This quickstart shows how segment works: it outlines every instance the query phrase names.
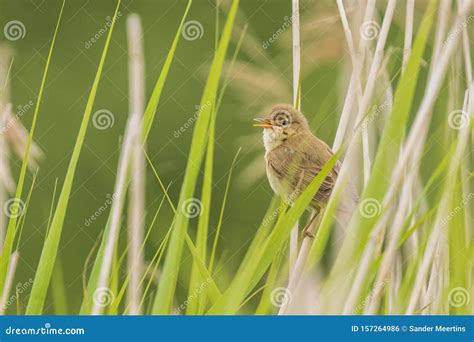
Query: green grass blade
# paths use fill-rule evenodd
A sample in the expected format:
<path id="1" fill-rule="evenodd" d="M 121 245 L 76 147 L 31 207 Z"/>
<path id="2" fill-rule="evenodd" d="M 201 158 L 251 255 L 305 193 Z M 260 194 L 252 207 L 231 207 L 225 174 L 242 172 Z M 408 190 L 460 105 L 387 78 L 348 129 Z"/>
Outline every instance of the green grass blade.
<path id="1" fill-rule="evenodd" d="M 152 282 L 157 272 L 158 267 L 160 264 L 164 254 L 164 252 L 168 244 L 171 234 L 171 230 L 172 226 L 171 225 L 165 236 L 156 252 L 144 276 L 148 274 L 149 270 L 154 263 L 153 269 L 149 278 L 150 278 L 147 284 L 143 293 L 143 296 L 140 303 L 140 308 L 142 308 L 145 300 L 152 284 Z M 150 296 L 150 302 L 154 299 Z"/>
<path id="2" fill-rule="evenodd" d="M 210 213 L 212 193 L 212 189 L 214 149 L 216 113 L 217 115 L 215 107 L 211 116 L 211 122 L 209 128 L 209 134 L 206 157 L 201 198 L 201 210 L 199 218 L 196 236 L 196 252 L 205 264 L 207 260 L 207 248 L 208 230 L 210 218 Z M 192 296 L 196 289 L 200 287 L 204 280 L 201 276 L 197 262 L 193 260 L 188 292 L 188 297 Z M 190 301 L 186 309 L 186 313 L 189 315 L 197 314 L 199 307 L 204 306 L 202 298 L 206 296 L 202 292 L 198 299 Z"/>
<path id="3" fill-rule="evenodd" d="M 467 243 L 469 236 L 467 237 L 464 217 L 467 213 L 469 203 L 472 195 L 463 194 L 461 181 L 457 181 L 453 190 L 454 193 L 449 204 L 449 213 L 454 213 L 452 218 L 448 221 L 446 229 L 448 233 L 449 253 L 449 285 L 447 293 L 448 298 L 452 298 L 455 291 L 469 291 L 471 286 L 469 272 L 466 272 L 471 266 L 470 260 L 466 257 L 469 251 L 469 247 Z M 450 303 L 450 314 L 463 315 L 470 315 L 470 309 L 468 305 L 454 306 Z M 461 174 L 459 169 L 457 179 L 460 180 Z M 456 177 L 454 174 L 449 176 Z"/>
<path id="4" fill-rule="evenodd" d="M 182 33 L 182 29 L 192 3 L 192 0 L 189 0 L 183 16 L 179 27 L 177 31 L 173 42 L 163 66 L 158 79 L 144 113 L 143 123 L 144 135 L 144 140 L 145 142 L 151 129 L 155 116 L 156 112 L 166 80 L 175 54 L 176 49 Z"/>
<path id="5" fill-rule="evenodd" d="M 84 315 L 89 314 L 92 308 L 93 298 L 93 292 L 95 291 L 98 280 L 99 273 L 100 271 L 101 261 L 103 257 L 105 248 L 105 237 L 108 236 L 110 228 L 110 216 L 109 216 L 100 245 L 99 249 L 96 256 L 92 269 L 91 273 L 84 296 L 79 313 L 80 315 Z"/>
<path id="6" fill-rule="evenodd" d="M 30 298 L 27 307 L 26 313 L 30 315 L 37 315 L 42 313 L 47 290 L 50 282 L 59 244 L 70 195 L 76 169 L 87 130 L 93 106 L 109 45 L 115 24 L 121 0 L 118 0 L 110 30 L 108 33 L 104 48 L 91 91 L 86 106 L 80 129 L 76 141 L 58 202 L 52 221 L 49 234 L 45 242 L 34 281 Z"/>
<path id="7" fill-rule="evenodd" d="M 254 256 L 258 253 L 258 251 L 265 242 L 273 228 L 278 218 L 278 222 L 282 217 L 287 208 L 287 206 L 280 197 L 275 195 L 272 199 L 261 223 L 254 238 L 252 240 L 245 256 L 239 268 L 238 272 L 242 272 L 250 261 L 254 260 Z"/>
<path id="8" fill-rule="evenodd" d="M 29 135 L 26 145 L 24 157 L 23 159 L 15 196 L 16 199 L 20 199 L 22 194 L 28 163 L 29 156 L 39 110 L 46 82 L 46 80 L 59 28 L 63 12 L 65 1 L 63 1 L 57 22 L 47 59 L 39 91 Z M 17 222 L 17 215 L 11 215 L 7 228 L 7 232 L 5 237 L 4 244 L 0 258 L 0 292 L 2 294 L 5 283 L 10 258 L 16 234 Z"/>
<path id="9" fill-rule="evenodd" d="M 247 24 L 241 34 L 232 58 L 232 60 L 218 99 L 211 116 L 211 121 L 209 127 L 209 134 L 205 165 L 204 176 L 201 199 L 202 207 L 201 214 L 199 218 L 196 240 L 196 248 L 201 259 L 206 263 L 207 253 L 207 240 L 208 234 L 209 216 L 211 205 L 212 177 L 214 153 L 215 126 L 217 113 L 230 80 L 231 73 L 247 29 Z M 197 314 L 203 314 L 205 309 L 206 301 L 206 288 L 203 288 L 198 299 L 190 302 L 185 312 L 190 315 Z M 189 289 L 189 296 L 193 295 L 194 289 L 202 287 L 203 281 L 199 276 L 200 272 L 195 262 L 192 266 Z M 217 52 L 218 36 L 218 6 L 216 6 L 216 45 L 215 49 Z M 212 266 L 210 266 L 210 271 L 212 275 Z"/>
<path id="10" fill-rule="evenodd" d="M 56 315 L 68 315 L 67 293 L 65 283 L 62 263 L 60 258 L 58 258 L 52 275 L 51 288 L 51 292 L 53 301 L 54 313 Z"/>
<path id="11" fill-rule="evenodd" d="M 50 209 L 48 217 L 47 228 L 46 235 L 48 234 L 50 225 L 51 225 L 51 221 L 53 216 L 55 205 L 56 196 L 57 194 L 58 178 L 55 179 L 55 184 L 54 186 Z"/>
<path id="12" fill-rule="evenodd" d="M 16 250 L 19 250 L 21 239 L 26 218 L 32 195 L 36 181 L 38 173 L 38 169 L 34 175 L 32 181 L 26 200 L 25 204 L 24 209 L 22 212 L 21 218 L 19 223 L 18 224 L 19 230 L 17 242 L 16 246 Z"/>
<path id="13" fill-rule="evenodd" d="M 275 257 L 270 268 L 262 295 L 258 306 L 255 312 L 256 315 L 268 315 L 272 313 L 273 305 L 271 301 L 271 294 L 274 289 L 283 259 L 283 256 L 286 254 L 283 252 L 279 252 Z"/>
<path id="14" fill-rule="evenodd" d="M 119 272 L 121 265 L 121 260 L 119 260 L 118 255 L 118 250 L 116 245 L 115 249 L 112 262 L 112 269 L 111 267 L 110 281 L 109 288 L 112 294 L 118 293 L 119 273 Z M 117 298 L 113 298 L 112 303 L 111 303 L 104 309 L 107 309 L 107 314 L 110 315 L 118 315 L 118 305 L 116 306 L 113 305 Z"/>
<path id="15" fill-rule="evenodd" d="M 216 301 L 221 295 L 220 291 L 213 280 L 210 272 L 197 252 L 197 250 L 192 241 L 188 235 L 185 235 L 186 242 L 196 264 L 202 278 L 203 278 L 203 282 L 209 283 L 208 290 L 212 301 Z"/>
<path id="16" fill-rule="evenodd" d="M 210 117 L 212 108 L 209 104 L 215 103 L 217 90 L 224 62 L 239 1 L 234 0 L 225 25 L 219 45 L 218 49 L 214 58 L 201 101 L 201 106 L 202 110 L 196 121 L 186 170 L 181 190 L 180 198 L 175 222 L 169 245 L 163 270 L 162 279 L 159 285 L 152 312 L 154 314 L 167 314 L 171 312 L 181 260 L 189 219 L 181 209 L 185 201 L 193 197 L 200 167 L 203 158 L 203 154 Z"/>
<path id="17" fill-rule="evenodd" d="M 159 103 L 164 85 L 168 75 L 181 34 L 183 25 L 187 16 L 192 0 L 189 0 L 188 4 L 182 18 L 181 23 L 177 31 L 173 42 L 154 88 L 150 99 L 145 110 L 143 122 L 144 132 L 144 141 L 146 141 L 155 117 L 155 113 Z M 88 283 L 86 292 L 80 310 L 80 314 L 88 314 L 92 307 L 92 296 L 96 288 L 105 248 L 106 238 L 109 234 L 109 227 L 110 217 L 109 217 L 99 250 L 95 259 L 92 271 Z"/>
<path id="18" fill-rule="evenodd" d="M 118 310 L 118 307 L 124 297 L 130 277 L 128 273 L 121 286 L 119 291 L 113 303 L 112 302 L 111 310 Z M 164 195 L 155 213 L 146 235 L 141 246 L 141 253 L 143 251 L 152 231 L 162 207 L 165 200 L 165 196 Z M 154 261 L 153 259 L 150 264 L 147 268 L 140 282 L 140 286 L 142 285 L 143 281 L 151 266 L 150 266 Z M 125 257 L 128 250 L 128 246 L 122 254 L 119 262 L 120 264 Z"/>
<path id="19" fill-rule="evenodd" d="M 199 276 L 203 279 L 201 283 L 199 283 L 197 287 L 193 289 L 193 297 L 195 297 L 194 293 L 197 288 L 201 288 L 204 282 L 208 284 L 209 288 L 212 292 L 210 297 L 215 300 L 221 295 L 220 292 L 211 276 L 211 272 L 207 269 L 204 261 L 201 257 L 197 249 L 194 245 L 191 239 L 187 233 L 186 234 L 185 238 L 188 247 L 193 257 L 193 260 L 199 273 Z M 145 152 L 145 155 L 154 173 L 154 174 L 163 190 L 166 198 L 168 202 L 176 217 L 177 210 L 168 194 L 167 189 L 165 189 L 162 181 L 147 154 Z"/>
<path id="20" fill-rule="evenodd" d="M 213 272 L 214 264 L 218 241 L 220 234 L 221 227 L 223 222 L 224 213 L 228 196 L 229 189 L 231 181 L 232 173 L 236 163 L 239 154 L 241 150 L 240 148 L 236 154 L 230 168 L 225 189 L 218 223 L 214 240 L 212 249 L 211 254 L 209 269 L 211 273 Z"/>

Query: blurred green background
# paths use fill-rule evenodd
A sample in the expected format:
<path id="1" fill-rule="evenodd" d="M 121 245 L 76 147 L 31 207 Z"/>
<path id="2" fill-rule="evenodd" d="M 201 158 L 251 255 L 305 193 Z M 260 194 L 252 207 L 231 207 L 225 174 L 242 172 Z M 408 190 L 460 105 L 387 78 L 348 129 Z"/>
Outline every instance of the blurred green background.
<path id="1" fill-rule="evenodd" d="M 186 0 L 124 0 L 120 11 L 122 15 L 114 32 L 93 112 L 104 108 L 113 114 L 114 125 L 102 131 L 90 124 L 80 160 L 60 246 L 60 257 L 63 267 L 70 311 L 76 312 L 82 297 L 83 273 L 87 257 L 104 228 L 108 214 L 101 214 L 96 221 L 86 227 L 85 222 L 107 199 L 113 191 L 121 140 L 128 115 L 126 16 L 133 12 L 141 15 L 144 34 L 147 100 L 156 81 L 186 5 Z M 40 110 L 35 140 L 44 153 L 20 245 L 21 255 L 17 279 L 28 279 L 34 275 L 45 236 L 55 181 L 61 186 L 105 40 L 104 36 L 87 48 L 87 42 L 106 24 L 108 16 L 112 15 L 116 2 L 106 0 L 94 1 L 68 0 L 66 4 Z M 279 84 L 270 81 L 253 89 L 250 81 L 228 88 L 218 115 L 216 139 L 215 178 L 211 224 L 216 225 L 230 165 L 239 147 L 243 148 L 235 170 L 235 180 L 231 185 L 218 252 L 230 269 L 236 268 L 272 197 L 271 190 L 265 178 L 256 173 L 255 178 L 247 183 L 237 180 L 258 157 L 263 170 L 263 149 L 260 133 L 252 128 L 251 119 L 262 114 L 263 109 L 277 102 L 291 102 L 291 42 L 283 39 L 265 49 L 243 49 L 239 54 L 239 63 L 263 69 L 272 74 Z M 192 134 L 192 127 L 177 138 L 173 135 L 194 113 L 201 97 L 206 74 L 214 53 L 216 21 L 215 1 L 195 0 L 187 19 L 200 21 L 204 30 L 201 39 L 180 41 L 149 140 L 148 153 L 165 184 L 171 184 L 170 197 L 177 202 Z M 337 9 L 334 1 L 301 1 L 301 16 L 313 15 L 316 20 L 321 17 L 328 21 L 317 22 L 311 32 L 302 31 L 304 35 L 311 35 L 311 46 L 303 44 L 303 60 L 302 108 L 312 117 L 314 132 L 329 144 L 333 141 L 341 109 L 343 89 L 343 74 L 347 65 L 343 35 L 337 19 Z M 0 0 L 0 17 L 2 25 L 12 20 L 19 20 L 26 26 L 25 38 L 10 42 L 2 38 L 14 50 L 14 61 L 11 73 L 11 101 L 14 108 L 36 100 L 45 62 L 61 4 L 61 0 Z M 276 32 L 291 13 L 291 2 L 287 0 L 242 0 L 238 20 L 240 24 L 248 23 L 248 37 L 261 44 Z M 171 224 L 172 211 L 165 205 L 147 247 L 148 260 Z M 149 223 L 163 195 L 152 173 L 147 170 L 147 219 Z M 33 108 L 22 117 L 23 124 L 29 129 L 33 112 Z M 19 172 L 20 158 L 12 157 L 15 180 Z M 255 81 L 266 82 L 264 74 L 247 72 Z M 219 26 L 224 23 L 225 11 L 220 10 Z M 45 312 L 52 312 L 50 298 Z M 233 54 L 237 40 L 236 36 L 230 50 Z M 396 27 L 390 33 L 398 40 Z M 275 92 L 280 85 L 284 85 L 284 91 Z M 275 93 L 284 95 L 275 100 Z M 283 34 L 289 38 L 289 29 Z M 187 279 L 179 279 L 184 285 Z M 27 298 L 21 298 L 24 305 Z"/>

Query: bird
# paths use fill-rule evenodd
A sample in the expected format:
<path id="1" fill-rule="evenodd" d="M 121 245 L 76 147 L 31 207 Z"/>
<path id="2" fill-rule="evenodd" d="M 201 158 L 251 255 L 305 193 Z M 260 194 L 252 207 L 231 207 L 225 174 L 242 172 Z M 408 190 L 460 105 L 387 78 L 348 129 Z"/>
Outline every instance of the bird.
<path id="1" fill-rule="evenodd" d="M 288 104 L 278 104 L 271 109 L 270 113 L 261 118 L 255 118 L 254 127 L 263 128 L 263 142 L 265 149 L 266 174 L 271 187 L 275 193 L 283 198 L 288 205 L 293 205 L 295 201 L 321 171 L 326 162 L 333 156 L 333 152 L 327 144 L 312 133 L 307 119 L 303 113 Z M 328 201 L 337 178 L 341 164 L 337 163 L 330 172 L 311 201 L 308 209 L 314 209 L 313 214 L 303 231 L 304 235 L 311 238 L 315 237 L 308 230 L 315 219 L 319 214 Z"/>

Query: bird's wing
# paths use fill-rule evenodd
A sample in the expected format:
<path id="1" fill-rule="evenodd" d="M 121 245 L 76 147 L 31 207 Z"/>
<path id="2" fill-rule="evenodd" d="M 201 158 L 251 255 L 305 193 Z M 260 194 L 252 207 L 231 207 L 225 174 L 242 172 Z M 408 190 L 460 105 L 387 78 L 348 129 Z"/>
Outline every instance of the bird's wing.
<path id="1" fill-rule="evenodd" d="M 267 162 L 281 182 L 291 188 L 291 192 L 296 190 L 299 194 L 306 189 L 313 179 L 317 176 L 328 159 L 322 160 L 316 155 L 315 150 L 305 151 L 297 150 L 287 146 L 280 146 L 270 152 L 267 157 Z M 326 177 L 317 193 L 321 199 L 328 197 L 335 183 L 337 175 L 337 168 L 334 168 L 332 172 Z"/>

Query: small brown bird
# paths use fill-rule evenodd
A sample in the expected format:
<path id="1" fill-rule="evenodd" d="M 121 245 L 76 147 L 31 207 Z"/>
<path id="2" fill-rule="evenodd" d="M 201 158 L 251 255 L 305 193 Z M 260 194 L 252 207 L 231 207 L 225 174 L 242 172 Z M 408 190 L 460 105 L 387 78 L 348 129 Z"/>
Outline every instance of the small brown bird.
<path id="1" fill-rule="evenodd" d="M 266 151 L 265 156 L 267 177 L 271 186 L 275 193 L 283 197 L 290 206 L 308 186 L 321 170 L 324 165 L 331 157 L 333 153 L 327 144 L 312 134 L 306 117 L 292 106 L 287 104 L 280 104 L 275 106 L 265 118 L 257 118 L 254 126 L 263 128 L 263 140 Z M 339 165 L 336 165 L 324 181 L 311 202 L 310 206 L 315 212 L 304 230 L 306 236 L 314 237 L 307 231 L 310 226 L 328 200 L 338 175 Z"/>

